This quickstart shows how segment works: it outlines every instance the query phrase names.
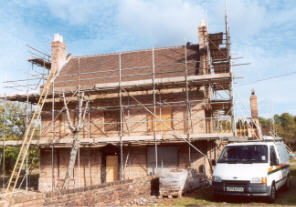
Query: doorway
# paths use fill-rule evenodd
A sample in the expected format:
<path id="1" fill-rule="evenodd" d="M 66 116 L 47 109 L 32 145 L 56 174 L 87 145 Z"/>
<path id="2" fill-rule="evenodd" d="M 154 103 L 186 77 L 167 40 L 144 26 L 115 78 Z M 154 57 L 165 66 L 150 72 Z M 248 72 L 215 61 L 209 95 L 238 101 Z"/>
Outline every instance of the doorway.
<path id="1" fill-rule="evenodd" d="M 118 180 L 118 156 L 116 155 L 107 155 L 106 158 L 106 182 L 113 182 L 117 180 Z"/>

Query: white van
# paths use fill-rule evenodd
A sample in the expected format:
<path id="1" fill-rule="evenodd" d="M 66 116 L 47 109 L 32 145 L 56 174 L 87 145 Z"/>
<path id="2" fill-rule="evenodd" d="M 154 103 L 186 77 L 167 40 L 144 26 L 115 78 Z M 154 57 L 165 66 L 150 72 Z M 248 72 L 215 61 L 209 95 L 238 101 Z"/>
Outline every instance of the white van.
<path id="1" fill-rule="evenodd" d="M 222 152 L 220 157 L 218 160 L 214 169 L 212 186 L 215 195 L 227 195 L 250 196 L 264 196 L 268 198 L 271 203 L 275 200 L 277 190 L 284 186 L 289 187 L 290 185 L 289 173 L 290 173 L 289 157 L 286 146 L 283 142 L 270 142 L 263 141 L 261 142 L 254 142 L 234 143 L 226 145 Z"/>

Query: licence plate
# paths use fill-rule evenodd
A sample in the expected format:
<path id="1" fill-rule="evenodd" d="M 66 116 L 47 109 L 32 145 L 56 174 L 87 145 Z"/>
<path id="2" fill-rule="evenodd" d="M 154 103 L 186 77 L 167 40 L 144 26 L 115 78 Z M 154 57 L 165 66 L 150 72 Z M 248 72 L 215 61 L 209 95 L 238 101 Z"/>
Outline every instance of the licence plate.
<path id="1" fill-rule="evenodd" d="M 244 187 L 234 187 L 228 186 L 227 188 L 226 186 L 226 191 L 233 192 L 244 192 Z"/>

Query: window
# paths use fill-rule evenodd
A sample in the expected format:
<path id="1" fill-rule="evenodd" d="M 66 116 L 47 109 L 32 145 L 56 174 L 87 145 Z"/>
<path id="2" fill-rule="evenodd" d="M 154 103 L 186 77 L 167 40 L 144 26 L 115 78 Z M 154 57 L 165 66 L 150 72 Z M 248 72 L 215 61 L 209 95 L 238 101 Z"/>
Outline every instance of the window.
<path id="1" fill-rule="evenodd" d="M 166 106 L 166 107 L 157 108 L 156 111 L 156 117 L 152 116 L 154 115 L 149 114 L 149 131 L 153 131 L 154 127 L 153 121 L 155 121 L 155 127 L 156 127 L 155 131 L 161 131 L 159 130 L 166 131 L 171 130 L 172 128 L 172 114 L 171 107 Z M 153 112 L 153 108 L 151 111 Z"/>
<path id="2" fill-rule="evenodd" d="M 104 114 L 104 130 L 105 132 L 112 131 L 119 131 L 120 127 L 120 110 L 115 110 L 113 111 L 105 111 Z"/>
<path id="3" fill-rule="evenodd" d="M 223 151 L 218 161 L 218 163 L 247 163 L 245 164 L 254 163 L 266 163 L 268 162 L 267 153 L 268 150 L 266 145 L 239 145 L 237 146 L 227 146 Z"/>
<path id="4" fill-rule="evenodd" d="M 172 168 L 177 168 L 178 166 L 178 148 L 174 147 L 166 146 L 167 147 L 161 146 L 159 146 L 157 149 L 157 154 L 158 168 L 164 169 L 163 168 L 169 169 Z M 147 157 L 148 175 L 152 174 L 156 172 L 155 169 L 156 165 L 155 164 L 155 148 L 153 147 L 148 147 L 147 153 Z"/>
<path id="5" fill-rule="evenodd" d="M 270 146 L 270 165 L 272 166 L 277 165 L 277 158 L 274 146 Z"/>

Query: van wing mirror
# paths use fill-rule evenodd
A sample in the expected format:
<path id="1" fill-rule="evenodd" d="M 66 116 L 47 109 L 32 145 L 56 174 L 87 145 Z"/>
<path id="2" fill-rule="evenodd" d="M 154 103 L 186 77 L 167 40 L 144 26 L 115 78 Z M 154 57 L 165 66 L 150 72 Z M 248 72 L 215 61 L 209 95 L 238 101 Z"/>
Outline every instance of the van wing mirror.
<path id="1" fill-rule="evenodd" d="M 277 157 L 275 160 L 271 161 L 271 166 L 274 166 L 279 165 L 279 159 Z"/>

